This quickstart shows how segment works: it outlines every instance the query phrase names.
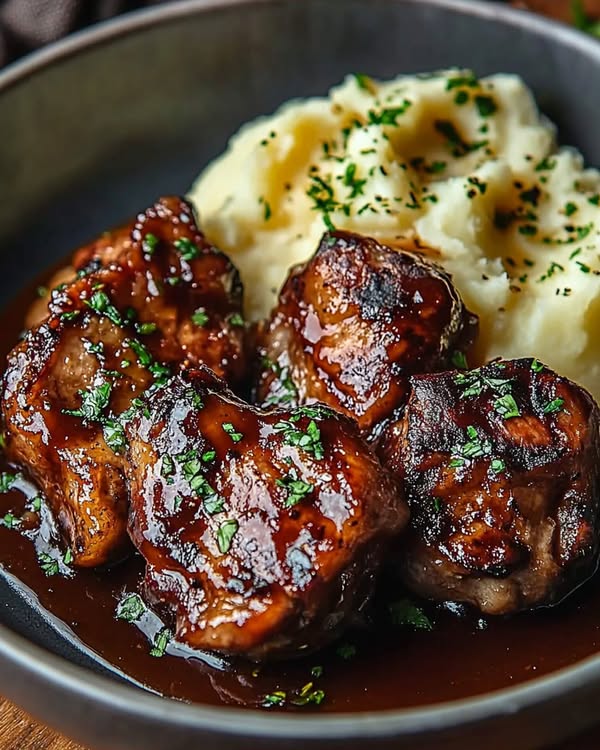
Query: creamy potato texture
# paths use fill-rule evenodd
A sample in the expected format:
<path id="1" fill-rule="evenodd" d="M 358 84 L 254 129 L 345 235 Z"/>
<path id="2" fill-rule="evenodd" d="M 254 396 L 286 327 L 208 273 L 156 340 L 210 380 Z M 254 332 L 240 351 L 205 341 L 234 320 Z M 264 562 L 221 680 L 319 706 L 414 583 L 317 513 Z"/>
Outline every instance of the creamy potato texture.
<path id="1" fill-rule="evenodd" d="M 273 115 L 245 125 L 232 139 L 228 150 L 202 174 L 190 192 L 208 238 L 234 259 L 245 285 L 248 317 L 255 319 L 268 314 L 290 267 L 312 255 L 323 232 L 334 227 L 364 233 L 396 247 L 417 243 L 450 273 L 467 306 L 480 316 L 481 333 L 471 365 L 497 357 L 535 356 L 600 397 L 600 172 L 585 168 L 577 151 L 556 146 L 554 128 L 540 116 L 530 92 L 519 78 L 501 74 L 478 80 L 470 71 L 453 70 L 380 82 L 361 75 L 350 76 L 327 97 L 289 102 Z"/>

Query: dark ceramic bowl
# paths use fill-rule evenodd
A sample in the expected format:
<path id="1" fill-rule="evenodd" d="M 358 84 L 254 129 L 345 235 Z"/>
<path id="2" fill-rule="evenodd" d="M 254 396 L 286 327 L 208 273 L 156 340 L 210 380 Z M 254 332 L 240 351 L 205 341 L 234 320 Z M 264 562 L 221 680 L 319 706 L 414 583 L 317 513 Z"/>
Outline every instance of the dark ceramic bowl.
<path id="1" fill-rule="evenodd" d="M 518 72 L 532 87 L 544 112 L 559 124 L 561 141 L 579 146 L 589 163 L 600 165 L 600 44 L 570 29 L 495 4 L 446 0 L 191 0 L 132 15 L 98 27 L 38 53 L 0 74 L 0 296 L 5 304 L 18 287 L 94 234 L 123 220 L 161 194 L 185 191 L 201 168 L 223 149 L 229 136 L 242 123 L 292 97 L 321 94 L 350 71 L 364 71 L 379 77 L 460 65 L 474 68 L 477 73 Z M 41 719 L 94 748 L 141 750 L 192 748 L 345 748 L 361 747 L 532 748 L 556 741 L 597 720 L 600 691 L 600 655 L 551 676 L 490 695 L 429 708 L 358 714 L 287 716 L 182 704 L 152 695 L 112 677 L 39 614 L 34 600 L 25 601 L 6 580 L 0 590 L 0 691 Z"/>

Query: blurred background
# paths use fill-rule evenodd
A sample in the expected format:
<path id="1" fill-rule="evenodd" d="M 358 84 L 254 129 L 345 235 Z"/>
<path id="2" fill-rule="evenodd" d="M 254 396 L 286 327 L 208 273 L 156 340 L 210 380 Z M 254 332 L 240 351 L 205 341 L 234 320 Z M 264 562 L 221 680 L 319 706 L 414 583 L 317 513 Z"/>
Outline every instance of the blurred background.
<path id="1" fill-rule="evenodd" d="M 0 66 L 6 65 L 32 50 L 56 40 L 72 32 L 95 23 L 132 10 L 173 1 L 169 0 L 0 0 Z M 529 9 L 555 18 L 575 26 L 600 38 L 600 0 L 514 0 L 510 3 L 516 7 Z"/>

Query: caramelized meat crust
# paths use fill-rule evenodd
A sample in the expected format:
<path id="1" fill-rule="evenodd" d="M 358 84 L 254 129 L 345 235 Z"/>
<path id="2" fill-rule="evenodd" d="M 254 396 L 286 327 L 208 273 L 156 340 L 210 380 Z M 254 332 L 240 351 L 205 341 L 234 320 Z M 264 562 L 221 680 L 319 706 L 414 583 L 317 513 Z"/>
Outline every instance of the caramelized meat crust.
<path id="1" fill-rule="evenodd" d="M 447 368 L 454 353 L 466 351 L 477 332 L 477 318 L 467 311 L 447 275 L 431 263 L 416 255 L 391 249 L 370 238 L 346 232 L 337 231 L 325 234 L 315 255 L 305 264 L 293 269 L 281 291 L 278 304 L 268 321 L 259 327 L 257 340 L 263 366 L 258 375 L 255 392 L 258 403 L 268 405 L 322 402 L 356 420 L 363 435 L 373 437 L 407 398 L 407 379 L 410 374 Z"/>
<path id="2" fill-rule="evenodd" d="M 173 614 L 177 639 L 191 646 L 259 660 L 314 649 L 333 638 L 366 602 L 374 586 L 373 580 L 389 541 L 407 523 L 408 511 L 397 484 L 360 440 L 354 423 L 323 407 L 303 407 L 294 411 L 262 411 L 237 399 L 209 370 L 178 375 L 150 396 L 146 406 L 126 427 L 129 443 L 126 470 L 131 492 L 130 536 L 147 562 L 145 589 L 148 600 Z"/>
<path id="3" fill-rule="evenodd" d="M 73 553 L 75 565 L 92 566 L 116 560 L 129 548 L 126 530 L 128 494 L 123 474 L 124 423 L 144 391 L 167 377 L 171 369 L 204 362 L 233 384 L 238 383 L 244 370 L 241 286 L 236 272 L 229 260 L 206 242 L 196 226 L 189 204 L 178 198 L 165 198 L 139 216 L 128 229 L 119 231 L 119 243 L 97 243 L 76 254 L 76 267 L 84 257 L 85 265 L 76 277 L 52 293 L 45 319 L 10 353 L 3 383 L 2 408 L 9 460 L 26 467 L 49 501 Z"/>
<path id="4" fill-rule="evenodd" d="M 411 524 L 397 550 L 405 583 L 417 593 L 434 599 L 466 601 L 493 615 L 557 603 L 594 572 L 598 557 L 600 470 L 600 411 L 590 395 L 578 386 L 539 364 L 536 360 L 497 361 L 467 373 L 448 372 L 410 377 L 411 393 L 403 418 L 387 429 L 378 448 L 384 464 L 402 480 L 411 511 Z"/>

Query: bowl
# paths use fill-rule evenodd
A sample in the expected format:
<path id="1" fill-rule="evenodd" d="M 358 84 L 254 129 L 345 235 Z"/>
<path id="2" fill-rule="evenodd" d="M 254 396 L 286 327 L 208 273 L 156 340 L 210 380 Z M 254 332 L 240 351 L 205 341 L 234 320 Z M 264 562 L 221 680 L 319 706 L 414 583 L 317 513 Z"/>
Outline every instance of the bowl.
<path id="1" fill-rule="evenodd" d="M 560 141 L 578 146 L 590 164 L 600 165 L 600 97 L 600 44 L 572 29 L 491 3 L 451 0 L 190 0 L 132 14 L 73 36 L 22 61 L 0 73 L 0 299 L 7 305 L 16 290 L 79 244 L 123 220 L 162 194 L 185 192 L 201 168 L 224 148 L 228 138 L 242 123 L 292 97 L 321 94 L 351 71 L 364 71 L 380 78 L 453 66 L 471 67 L 478 73 L 518 72 L 534 90 L 542 110 L 558 124 Z M 0 692 L 59 730 L 99 750 L 174 750 L 195 747 L 235 750 L 384 747 L 457 748 L 536 748 L 558 740 L 597 721 L 597 703 L 600 690 L 600 655 L 521 686 L 478 697 L 425 708 L 368 713 L 287 715 L 187 704 L 165 699 L 128 684 L 108 667 L 79 649 L 66 630 L 51 619 L 5 575 L 0 586 Z"/>

